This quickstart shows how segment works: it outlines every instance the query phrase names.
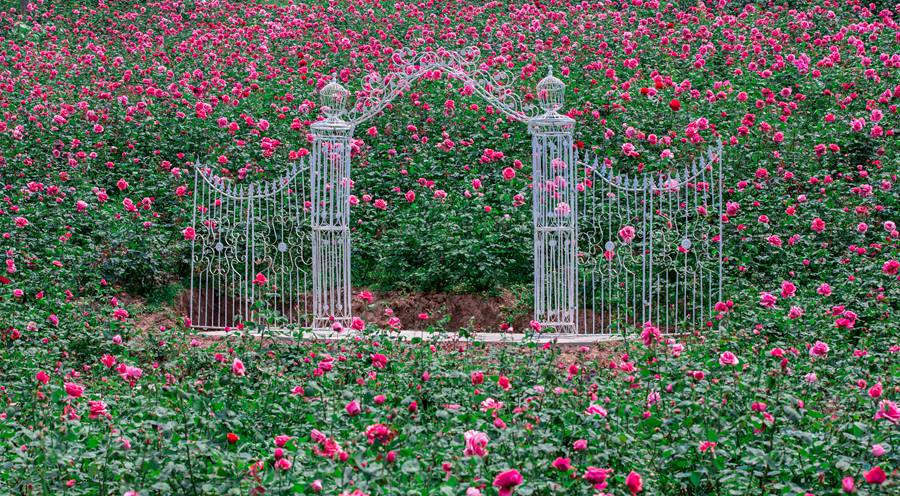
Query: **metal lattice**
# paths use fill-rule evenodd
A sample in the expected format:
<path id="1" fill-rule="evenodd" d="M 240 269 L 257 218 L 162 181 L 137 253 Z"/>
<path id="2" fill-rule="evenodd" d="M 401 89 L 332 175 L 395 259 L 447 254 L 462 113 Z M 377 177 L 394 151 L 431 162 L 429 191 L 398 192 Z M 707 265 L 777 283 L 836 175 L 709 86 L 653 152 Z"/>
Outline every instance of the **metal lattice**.
<path id="1" fill-rule="evenodd" d="M 218 176 L 198 165 L 195 170 L 193 238 L 191 252 L 191 282 L 188 315 L 193 326 L 210 329 L 222 329 L 234 327 L 245 321 L 260 321 L 263 317 L 258 307 L 268 308 L 281 316 L 286 324 L 309 325 L 312 309 L 309 295 L 311 286 L 311 253 L 310 204 L 307 177 L 308 165 L 301 161 L 281 177 L 272 181 L 242 184 Z M 266 279 L 257 279 L 257 273 Z"/>
<path id="2" fill-rule="evenodd" d="M 636 177 L 615 173 L 589 151 L 579 161 L 586 174 L 580 187 L 583 191 L 578 220 L 579 236 L 579 332 L 589 334 L 621 334 L 649 322 L 664 332 L 685 332 L 711 325 L 715 318 L 714 304 L 722 299 L 723 240 L 722 235 L 722 143 L 682 170 Z"/>

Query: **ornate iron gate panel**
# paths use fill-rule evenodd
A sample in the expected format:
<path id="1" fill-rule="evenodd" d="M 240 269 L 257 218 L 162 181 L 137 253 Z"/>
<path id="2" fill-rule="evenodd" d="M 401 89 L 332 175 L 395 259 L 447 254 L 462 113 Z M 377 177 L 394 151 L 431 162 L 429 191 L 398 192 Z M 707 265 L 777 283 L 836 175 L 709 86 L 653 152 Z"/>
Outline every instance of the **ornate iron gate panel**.
<path id="1" fill-rule="evenodd" d="M 624 334 L 649 322 L 666 333 L 685 332 L 709 325 L 715 319 L 714 304 L 722 299 L 723 240 L 722 235 L 722 142 L 716 148 L 712 147 L 684 170 L 636 177 L 613 173 L 602 160 L 587 152 L 579 162 L 585 169 L 585 178 L 578 188 L 583 192 L 578 219 L 579 297 L 578 331 L 585 334 Z"/>
<path id="2" fill-rule="evenodd" d="M 191 277 L 188 314 L 193 327 L 212 329 L 232 328 L 245 321 L 262 322 L 265 307 L 282 318 L 282 323 L 308 326 L 312 309 L 310 300 L 311 270 L 310 204 L 307 177 L 308 166 L 304 161 L 292 167 L 285 175 L 272 181 L 242 184 L 214 175 L 209 168 L 195 167 L 193 238 L 191 246 Z"/>

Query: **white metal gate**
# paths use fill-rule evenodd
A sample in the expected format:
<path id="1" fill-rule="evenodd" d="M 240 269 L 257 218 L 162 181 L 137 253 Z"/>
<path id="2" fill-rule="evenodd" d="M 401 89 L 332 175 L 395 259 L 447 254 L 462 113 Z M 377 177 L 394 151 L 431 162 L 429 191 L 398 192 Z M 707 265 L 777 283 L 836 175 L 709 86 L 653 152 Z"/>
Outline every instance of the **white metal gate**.
<path id="1" fill-rule="evenodd" d="M 578 219 L 579 259 L 579 307 L 578 332 L 588 334 L 621 334 L 650 323 L 664 332 L 685 332 L 711 325 L 715 317 L 714 304 L 722 299 L 723 251 L 722 143 L 712 147 L 682 170 L 636 176 L 614 173 L 602 160 L 587 151 L 579 161 L 586 174 L 578 189 L 583 191 Z"/>
<path id="2" fill-rule="evenodd" d="M 722 143 L 683 170 L 637 177 L 612 173 L 605 163 L 590 153 L 579 156 L 573 145 L 575 121 L 562 113 L 566 85 L 549 72 L 535 87 L 535 104 L 515 93 L 511 85 L 515 78 L 479 60 L 478 48 L 456 51 L 397 51 L 392 58 L 393 71 L 384 77 L 369 74 L 351 104 L 351 92 L 333 80 L 320 89 L 322 118 L 311 125 L 312 154 L 276 181 L 242 185 L 197 168 L 194 195 L 194 239 L 192 243 L 190 315 L 193 326 L 207 328 L 234 327 L 240 320 L 261 320 L 260 306 L 272 309 L 286 322 L 319 329 L 347 329 L 352 322 L 350 217 L 351 173 L 350 145 L 357 125 L 382 112 L 418 78 L 441 76 L 458 80 L 469 93 L 481 96 L 510 120 L 527 123 L 532 140 L 532 208 L 534 235 L 534 318 L 547 333 L 617 334 L 649 322 L 666 331 L 697 329 L 713 318 L 713 299 L 722 297 Z"/>
<path id="3" fill-rule="evenodd" d="M 281 323 L 309 326 L 311 310 L 310 300 L 311 232 L 309 215 L 310 205 L 307 174 L 309 166 L 302 160 L 282 176 L 271 181 L 242 184 L 218 176 L 198 165 L 195 170 L 193 237 L 191 245 L 191 274 L 188 315 L 193 326 L 210 329 L 235 327 L 244 321 L 259 321 L 265 317 L 264 308 L 281 317 Z"/>

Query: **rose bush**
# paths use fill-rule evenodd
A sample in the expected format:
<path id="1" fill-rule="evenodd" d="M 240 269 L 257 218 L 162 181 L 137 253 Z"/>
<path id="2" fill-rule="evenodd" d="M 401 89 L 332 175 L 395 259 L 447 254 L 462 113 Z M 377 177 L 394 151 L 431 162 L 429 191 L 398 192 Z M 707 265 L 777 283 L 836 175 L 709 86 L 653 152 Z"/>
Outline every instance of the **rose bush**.
<path id="1" fill-rule="evenodd" d="M 329 343 L 262 342 L 239 332 L 221 341 L 203 343 L 181 331 L 165 329 L 142 341 L 98 340 L 90 356 L 75 358 L 59 349 L 56 364 L 38 358 L 85 331 L 74 325 L 47 335 L 51 342 L 21 338 L 5 350 L 4 396 L 6 403 L 1 424 L 4 485 L 15 492 L 85 494 L 266 494 L 322 493 L 405 494 L 409 491 L 448 494 L 636 494 L 746 494 L 839 494 L 848 483 L 862 494 L 887 494 L 897 486 L 898 443 L 897 370 L 899 348 L 871 335 L 852 345 L 838 328 L 802 334 L 785 341 L 761 333 L 739 332 L 727 339 L 683 342 L 663 339 L 615 348 L 599 356 L 586 347 L 561 354 L 556 346 L 531 344 L 494 348 L 464 343 L 398 343 L 386 334 L 371 330 L 358 339 Z"/>

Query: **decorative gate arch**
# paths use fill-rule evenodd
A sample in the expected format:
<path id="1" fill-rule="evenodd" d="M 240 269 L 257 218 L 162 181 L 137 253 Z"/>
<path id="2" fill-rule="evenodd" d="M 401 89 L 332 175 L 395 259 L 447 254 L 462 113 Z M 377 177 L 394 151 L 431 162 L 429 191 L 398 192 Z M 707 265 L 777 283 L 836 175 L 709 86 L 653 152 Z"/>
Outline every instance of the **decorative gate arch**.
<path id="1" fill-rule="evenodd" d="M 351 320 L 351 280 L 349 212 L 350 180 L 350 141 L 357 125 L 376 115 L 411 86 L 412 82 L 435 71 L 441 71 L 463 83 L 466 91 L 478 95 L 511 119 L 526 123 L 532 136 L 535 320 L 562 333 L 574 333 L 576 329 L 576 254 L 577 250 L 576 223 L 577 206 L 575 157 L 573 149 L 574 120 L 558 113 L 564 102 L 565 85 L 550 73 L 536 87 L 539 109 L 522 99 L 510 86 L 512 79 L 505 72 L 492 70 L 488 65 L 479 61 L 479 52 L 475 47 L 460 51 L 439 51 L 416 54 L 409 50 L 395 54 L 393 60 L 398 69 L 384 77 L 374 73 L 367 76 L 353 106 L 349 106 L 350 92 L 334 80 L 323 87 L 320 94 L 325 119 L 312 124 L 313 150 L 311 157 L 313 293 L 313 329 L 348 327 Z"/>
<path id="2" fill-rule="evenodd" d="M 383 78 L 375 72 L 366 77 L 351 106 L 351 92 L 333 80 L 319 91 L 324 118 L 310 125 L 313 142 L 311 155 L 282 178 L 262 185 L 236 186 L 197 166 L 195 179 L 190 316 L 195 327 L 220 328 L 236 325 L 235 314 L 244 320 L 256 320 L 255 303 L 266 298 L 287 321 L 320 330 L 349 328 L 352 319 L 351 252 L 350 238 L 351 144 L 356 126 L 377 115 L 419 78 L 440 72 L 463 83 L 465 93 L 478 95 L 510 119 L 527 124 L 532 140 L 532 209 L 534 252 L 534 320 L 557 334 L 618 334 L 652 320 L 668 332 L 683 325 L 695 328 L 711 320 L 714 292 L 721 301 L 722 255 L 722 193 L 721 146 L 682 172 L 631 177 L 613 174 L 606 162 L 588 152 L 580 156 L 573 147 L 574 120 L 559 113 L 564 103 L 565 84 L 550 73 L 536 85 L 537 106 L 519 96 L 511 87 L 512 77 L 481 62 L 476 48 L 461 51 L 397 52 L 392 61 L 396 69 Z M 259 294 L 253 278 L 258 272 L 273 278 L 265 295 Z"/>

